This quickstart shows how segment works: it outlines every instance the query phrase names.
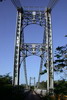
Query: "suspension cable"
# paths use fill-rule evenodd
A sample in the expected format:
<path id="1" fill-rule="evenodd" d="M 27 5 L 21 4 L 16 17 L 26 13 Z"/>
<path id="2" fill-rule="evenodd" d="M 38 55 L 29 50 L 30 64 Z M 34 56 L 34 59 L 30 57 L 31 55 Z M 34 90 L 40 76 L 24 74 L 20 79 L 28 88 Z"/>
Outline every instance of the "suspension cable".
<path id="1" fill-rule="evenodd" d="M 53 8 L 59 0 L 50 0 L 47 7 L 51 9 L 52 11 Z"/>
<path id="2" fill-rule="evenodd" d="M 22 7 L 20 1 L 21 0 L 11 0 L 11 1 L 16 8 L 21 8 Z"/>

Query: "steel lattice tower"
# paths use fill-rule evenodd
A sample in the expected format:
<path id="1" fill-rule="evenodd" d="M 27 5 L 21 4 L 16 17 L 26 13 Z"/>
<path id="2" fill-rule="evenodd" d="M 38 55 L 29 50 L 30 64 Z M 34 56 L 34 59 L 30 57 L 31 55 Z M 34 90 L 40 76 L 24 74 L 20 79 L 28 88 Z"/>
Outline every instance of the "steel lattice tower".
<path id="1" fill-rule="evenodd" d="M 45 62 L 46 64 L 48 77 L 47 82 L 47 89 L 49 93 L 49 90 L 53 90 L 53 62 L 52 47 L 52 36 L 51 21 L 51 13 L 50 9 L 48 9 L 45 11 L 33 11 L 29 10 L 31 11 L 24 10 L 21 8 L 22 9 L 17 9 L 17 21 L 16 36 L 15 50 L 14 63 L 14 69 L 13 84 L 15 85 L 19 85 L 19 81 L 20 67 L 21 63 L 23 62 L 24 69 L 26 82 L 26 86 L 28 86 L 27 78 L 26 65 L 26 59 L 25 61 L 26 57 L 27 57 L 31 55 L 37 55 L 41 57 L 40 69 L 39 73 L 38 82 L 40 82 L 40 73 L 42 70 L 43 62 L 45 57 Z M 37 44 L 33 43 L 34 44 L 30 43 L 24 43 L 24 33 L 23 31 L 26 26 L 30 24 L 37 24 L 45 28 L 43 29 L 45 30 L 44 32 L 43 43 L 39 44 L 41 43 L 35 43 Z"/>
<path id="2" fill-rule="evenodd" d="M 40 80 L 41 74 L 40 74 L 42 71 L 42 66 L 43 68 L 44 64 L 47 69 L 47 91 L 48 93 L 52 93 L 53 95 L 54 91 L 53 93 L 54 87 L 54 78 L 53 63 L 53 51 L 52 36 L 52 29 L 51 16 L 51 12 L 53 8 L 55 5 L 59 0 L 50 0 L 49 2 L 46 10 L 29 10 L 29 9 L 27 10 L 23 9 L 19 0 L 11 0 L 13 4 L 14 4 L 17 9 L 17 20 L 16 35 L 15 48 L 14 63 L 14 67 L 13 82 L 14 87 L 15 85 L 19 85 L 20 69 L 21 63 L 23 63 L 24 71 L 25 74 L 26 88 L 28 87 L 27 75 L 26 64 L 26 57 L 34 55 L 39 56 L 41 58 L 40 67 L 38 79 L 38 82 L 37 87 L 38 87 Z M 37 24 L 44 28 L 43 43 L 24 43 L 24 28 L 29 25 L 31 25 L 32 24 Z"/>
<path id="3" fill-rule="evenodd" d="M 53 94 L 54 85 L 53 81 L 54 83 L 54 77 L 53 73 L 54 75 L 53 66 L 53 49 L 52 45 L 53 47 L 52 40 L 52 28 L 51 24 L 52 26 L 51 19 L 51 12 L 54 6 L 59 0 L 50 0 L 46 10 L 45 11 L 43 10 L 34 10 L 36 11 L 30 10 L 24 10 L 21 5 L 19 1 L 20 0 L 11 0 L 13 4 L 14 4 L 17 9 L 17 18 L 16 37 L 15 46 L 14 61 L 14 66 L 13 81 L 13 85 L 16 86 L 14 85 L 19 85 L 20 69 L 21 63 L 23 62 L 24 71 L 25 75 L 26 85 L 26 89 L 28 86 L 27 76 L 26 65 L 26 57 L 33 55 L 36 55 L 40 57 L 41 59 L 39 74 L 38 79 L 38 84 L 40 81 L 40 76 L 41 76 L 40 74 L 42 70 L 43 62 L 45 62 L 45 65 L 47 69 L 47 91 L 48 93 L 52 93 Z M 44 29 L 43 43 L 39 44 L 41 43 L 24 43 L 24 31 L 23 31 L 26 26 L 30 25 L 31 24 L 37 24 L 45 28 Z M 30 76 L 30 86 L 31 84 L 31 79 L 32 79 Z M 0 0 L 1 3 L 4 0 Z M 35 83 L 35 77 L 34 79 L 34 85 Z M 16 2 L 19 4 L 18 6 L 16 3 Z"/>

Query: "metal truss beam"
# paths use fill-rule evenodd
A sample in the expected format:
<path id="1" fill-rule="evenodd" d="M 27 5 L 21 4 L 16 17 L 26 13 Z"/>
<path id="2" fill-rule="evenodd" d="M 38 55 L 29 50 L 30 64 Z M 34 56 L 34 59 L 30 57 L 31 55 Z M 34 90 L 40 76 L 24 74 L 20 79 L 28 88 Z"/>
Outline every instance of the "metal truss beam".
<path id="1" fill-rule="evenodd" d="M 34 55 L 41 57 L 45 52 L 45 44 L 41 43 L 24 43 L 21 48 L 22 53 L 21 57 L 26 57 Z M 26 52 L 23 52 L 24 51 Z"/>
<path id="2" fill-rule="evenodd" d="M 46 56 L 47 62 L 46 60 L 47 73 L 48 77 L 47 78 L 47 89 L 50 94 L 52 92 L 53 93 L 54 86 L 53 81 L 54 81 L 53 68 L 53 57 L 52 44 L 52 34 L 51 21 L 51 13 L 50 9 L 47 9 L 45 13 L 46 27 L 45 26 L 46 36 Z"/>
<path id="3" fill-rule="evenodd" d="M 33 10 L 30 11 L 24 10 L 24 15 L 23 20 L 24 18 L 23 22 L 24 28 L 29 25 L 32 24 L 37 24 L 41 26 L 44 26 L 45 24 L 45 22 L 44 11 L 31 11 Z"/>

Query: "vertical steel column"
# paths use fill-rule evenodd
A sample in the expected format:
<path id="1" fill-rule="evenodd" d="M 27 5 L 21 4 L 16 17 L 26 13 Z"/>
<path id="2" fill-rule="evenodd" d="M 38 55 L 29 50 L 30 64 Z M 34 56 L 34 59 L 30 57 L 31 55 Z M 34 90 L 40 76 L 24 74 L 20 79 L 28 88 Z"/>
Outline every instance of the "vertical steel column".
<path id="1" fill-rule="evenodd" d="M 20 65 L 20 49 L 21 39 L 22 25 L 22 18 L 23 20 L 22 15 L 22 9 L 18 9 L 17 12 L 17 23 L 16 36 L 15 49 L 14 62 L 14 68 L 13 81 L 13 85 L 19 85 L 19 79 Z"/>
<path id="2" fill-rule="evenodd" d="M 24 60 L 23 61 L 24 72 L 26 84 L 26 88 L 28 88 L 28 84 L 27 77 L 26 64 L 26 59 L 25 58 L 27 57 L 23 57 Z M 24 32 L 22 31 L 21 44 L 21 48 L 24 47 Z M 25 51 L 22 51 L 23 54 L 25 54 Z M 23 31 L 23 28 L 22 29 Z"/>
<path id="3" fill-rule="evenodd" d="M 29 88 L 31 88 L 31 76 L 30 79 Z"/>
<path id="4" fill-rule="evenodd" d="M 26 84 L 26 88 L 28 88 L 28 84 L 27 77 L 26 65 L 26 61 L 24 57 L 23 63 L 24 69 L 25 78 Z"/>
<path id="5" fill-rule="evenodd" d="M 39 87 L 40 77 L 41 77 L 40 73 L 42 72 L 43 60 L 43 54 L 41 57 L 40 67 L 38 80 L 37 89 Z"/>
<path id="6" fill-rule="evenodd" d="M 35 76 L 34 78 L 34 90 L 35 88 Z"/>
<path id="7" fill-rule="evenodd" d="M 47 77 L 48 75 L 47 82 L 47 90 L 50 94 L 52 92 L 53 94 L 54 85 L 53 81 L 54 83 L 54 77 L 53 73 L 54 75 L 53 68 L 53 57 L 52 44 L 52 35 L 51 22 L 51 10 L 49 9 L 47 9 L 45 13 L 45 18 L 46 24 L 45 28 L 46 32 L 45 31 L 46 35 L 46 52 L 47 60 L 46 64 L 47 68 Z"/>
<path id="8" fill-rule="evenodd" d="M 43 63 L 44 55 L 45 54 L 41 55 L 41 60 L 40 67 L 38 80 L 38 84 L 37 89 L 39 87 L 40 77 L 41 77 L 40 72 L 41 74 Z M 44 31 L 43 39 L 43 43 L 44 45 L 46 40 L 45 39 L 45 30 Z M 42 53 L 44 52 L 43 50 Z M 45 29 L 45 27 L 43 28 Z"/>

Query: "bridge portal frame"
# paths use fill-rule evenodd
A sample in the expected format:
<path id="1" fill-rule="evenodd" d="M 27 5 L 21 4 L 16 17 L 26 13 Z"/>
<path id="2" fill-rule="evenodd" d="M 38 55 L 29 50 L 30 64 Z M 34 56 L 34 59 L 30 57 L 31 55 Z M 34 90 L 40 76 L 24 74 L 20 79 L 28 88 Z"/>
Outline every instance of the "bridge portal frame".
<path id="1" fill-rule="evenodd" d="M 43 52 L 45 51 L 46 56 L 46 60 L 47 76 L 48 76 L 47 79 L 47 91 L 50 92 L 52 91 L 53 93 L 54 86 L 53 82 L 54 80 L 53 76 L 54 78 L 53 72 L 54 74 L 53 69 L 53 55 L 52 40 L 52 34 L 51 19 L 51 13 L 50 9 L 46 8 L 48 9 L 45 11 L 38 11 L 40 12 L 36 11 L 23 11 L 22 7 L 21 9 L 17 9 L 17 22 L 16 35 L 15 48 L 14 63 L 14 67 L 13 82 L 14 87 L 15 85 L 19 85 L 20 68 L 20 67 L 22 60 L 24 64 L 24 68 L 26 83 L 26 87 L 28 86 L 27 77 L 26 67 L 26 63 L 25 59 L 27 56 L 25 52 L 26 48 L 25 50 L 21 47 L 24 47 L 24 35 L 23 30 L 27 25 L 31 24 L 39 24 L 40 26 L 44 26 L 45 30 L 44 28 L 45 32 L 44 33 L 43 45 L 44 43 L 46 48 L 45 47 L 44 51 L 42 46 L 42 54 L 40 56 L 43 54 L 41 61 L 41 65 L 42 65 L 44 56 L 44 54 Z M 40 80 L 40 73 L 42 69 L 42 66 L 40 66 L 40 70 L 39 74 L 38 83 Z M 37 51 L 35 50 L 36 46 L 35 49 L 33 46 L 32 49 L 33 50 Z M 32 54 L 35 55 L 35 54 L 36 53 Z M 26 56 L 21 56 L 24 55 Z M 31 22 L 32 20 L 32 23 Z"/>

